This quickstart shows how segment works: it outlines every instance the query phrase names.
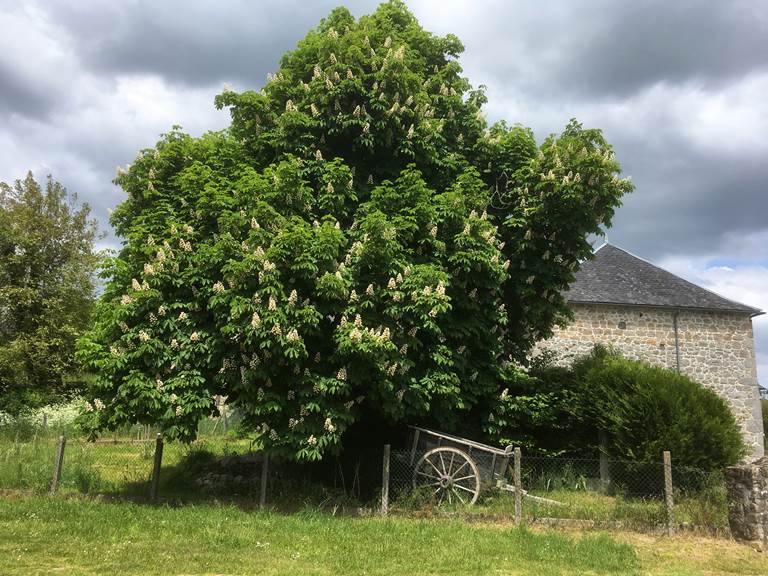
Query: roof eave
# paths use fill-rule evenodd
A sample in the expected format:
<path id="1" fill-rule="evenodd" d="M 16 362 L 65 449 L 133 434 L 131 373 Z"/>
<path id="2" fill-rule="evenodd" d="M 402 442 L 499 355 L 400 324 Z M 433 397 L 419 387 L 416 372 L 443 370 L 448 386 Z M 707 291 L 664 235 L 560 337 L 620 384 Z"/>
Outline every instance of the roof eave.
<path id="1" fill-rule="evenodd" d="M 604 305 L 621 306 L 640 308 L 647 308 L 677 310 L 697 311 L 712 312 L 723 312 L 745 314 L 749 314 L 750 318 L 766 314 L 766 312 L 759 309 L 749 308 L 739 309 L 741 308 L 721 308 L 688 306 L 678 306 L 659 304 L 633 303 L 621 302 L 579 300 L 569 299 L 565 300 L 569 304 Z"/>

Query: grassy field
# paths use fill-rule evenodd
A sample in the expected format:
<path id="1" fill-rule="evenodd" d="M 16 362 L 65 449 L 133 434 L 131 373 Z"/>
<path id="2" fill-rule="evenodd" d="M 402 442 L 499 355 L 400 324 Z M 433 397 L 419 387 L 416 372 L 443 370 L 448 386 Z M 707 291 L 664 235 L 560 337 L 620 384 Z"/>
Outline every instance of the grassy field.
<path id="1" fill-rule="evenodd" d="M 147 499 L 155 446 L 152 440 L 138 442 L 125 436 L 115 443 L 107 439 L 94 444 L 74 437 L 67 442 L 60 488 L 62 494 L 94 494 L 122 496 L 134 499 Z M 565 518 L 594 522 L 598 527 L 655 530 L 665 524 L 666 512 L 661 498 L 629 498 L 618 495 L 607 495 L 582 488 L 559 488 L 552 490 L 533 490 L 532 494 L 560 502 L 564 506 L 553 506 L 530 500 L 524 502 L 524 516 L 530 522 L 545 518 Z M 195 483 L 200 464 L 224 454 L 245 453 L 251 448 L 249 440 L 222 436 L 208 436 L 188 446 L 175 443 L 165 444 L 159 495 L 166 500 L 201 501 L 234 497 L 254 499 L 256 493 L 201 490 Z M 19 441 L 0 434 L 0 489 L 29 491 L 40 494 L 47 493 L 50 487 L 57 440 L 54 434 Z M 723 486 L 690 494 L 679 494 L 676 501 L 676 519 L 715 534 L 727 533 L 727 508 Z M 314 486 L 295 486 L 284 479 L 273 483 L 268 496 L 270 503 L 284 510 L 296 510 L 299 500 L 303 507 L 328 508 L 339 505 L 355 507 L 360 505 L 375 506 L 376 501 L 356 502 L 340 494 Z M 485 516 L 498 519 L 511 518 L 514 513 L 514 499 L 511 494 L 490 491 L 474 506 L 466 509 L 456 506 L 449 511 L 460 516 Z M 410 486 L 404 491 L 393 492 L 392 510 L 404 514 L 429 514 L 431 506 L 416 494 L 414 499 Z"/>
<path id="2" fill-rule="evenodd" d="M 658 574 L 677 575 L 700 574 L 768 574 L 765 558 L 746 547 L 727 541 L 685 537 L 670 539 L 624 533 L 614 536 L 596 533 L 582 534 L 520 529 L 502 525 L 468 524 L 460 521 L 330 517 L 322 514 L 281 515 L 267 512 L 250 512 L 227 506 L 154 507 L 125 502 L 111 502 L 90 498 L 19 497 L 0 499 L 0 574 L 9 576 L 59 573 L 77 575 L 106 574 L 367 574 L 371 575 L 514 574 L 560 575 L 577 574 Z"/>
<path id="3" fill-rule="evenodd" d="M 152 469 L 155 446 L 154 441 L 133 441 L 124 437 L 114 443 L 108 439 L 95 443 L 75 438 L 67 440 L 65 451 L 60 488 L 64 492 L 136 495 L 145 494 Z M 35 438 L 22 442 L 7 439 L 0 436 L 0 489 L 17 489 L 45 492 L 50 488 L 58 440 L 53 436 Z M 250 441 L 218 436 L 204 438 L 190 445 L 169 443 L 164 446 L 162 480 L 165 485 L 174 477 L 175 468 L 193 452 L 205 452 L 218 456 L 229 453 L 242 453 L 250 450 Z"/>

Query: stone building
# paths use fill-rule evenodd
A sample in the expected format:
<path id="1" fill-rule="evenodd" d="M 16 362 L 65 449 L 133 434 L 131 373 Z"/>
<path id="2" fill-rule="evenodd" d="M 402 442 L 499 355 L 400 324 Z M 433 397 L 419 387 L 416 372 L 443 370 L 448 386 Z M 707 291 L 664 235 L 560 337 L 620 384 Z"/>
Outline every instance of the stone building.
<path id="1" fill-rule="evenodd" d="M 630 358 L 645 361 L 684 373 L 716 392 L 728 401 L 741 427 L 753 460 L 764 454 L 762 418 L 758 389 L 751 317 L 764 313 L 757 309 L 729 300 L 680 278 L 612 245 L 605 244 L 596 251 L 594 259 L 584 263 L 569 291 L 567 297 L 575 318 L 566 328 L 556 329 L 554 336 L 538 345 L 538 349 L 548 349 L 556 352 L 559 361 L 567 362 L 577 356 L 588 353 L 596 343 L 611 345 Z"/>

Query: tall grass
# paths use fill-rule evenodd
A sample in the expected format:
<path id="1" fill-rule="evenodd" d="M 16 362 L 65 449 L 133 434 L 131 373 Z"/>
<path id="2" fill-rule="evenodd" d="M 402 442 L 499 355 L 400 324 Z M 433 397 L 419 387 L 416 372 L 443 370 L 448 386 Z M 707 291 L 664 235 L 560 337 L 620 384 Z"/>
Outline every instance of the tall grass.
<path id="1" fill-rule="evenodd" d="M 30 490 L 40 492 L 47 490 L 50 486 L 53 472 L 55 453 L 55 443 L 43 441 L 25 442 L 0 440 L 0 488 Z"/>

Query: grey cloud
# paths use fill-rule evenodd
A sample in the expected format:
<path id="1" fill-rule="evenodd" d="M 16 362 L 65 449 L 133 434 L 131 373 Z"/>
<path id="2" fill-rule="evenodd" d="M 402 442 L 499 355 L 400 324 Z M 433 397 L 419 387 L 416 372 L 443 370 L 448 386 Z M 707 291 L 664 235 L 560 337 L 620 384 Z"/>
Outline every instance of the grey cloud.
<path id="1" fill-rule="evenodd" d="M 514 86 L 534 97 L 606 98 L 623 97 L 660 82 L 681 83 L 696 81 L 705 86 L 717 86 L 757 69 L 768 69 L 768 4 L 759 2 L 702 2 L 695 0 L 616 2 L 612 0 L 592 0 L 587 2 L 499 3 L 487 30 L 478 26 L 468 31 L 468 46 L 479 48 L 478 55 L 488 75 L 500 83 Z"/>
<path id="2" fill-rule="evenodd" d="M 4 63 L 0 61 L 0 110 L 0 114 L 7 115 L 16 114 L 31 117 L 45 117 L 50 111 L 55 101 L 51 94 L 44 90 L 41 90 L 27 79 L 20 75 L 18 71 Z"/>
<path id="3" fill-rule="evenodd" d="M 619 211 L 609 235 L 617 243 L 632 247 L 651 259 L 673 252 L 700 256 L 716 250 L 729 232 L 748 233 L 765 229 L 765 188 L 762 182 L 766 169 L 755 159 L 731 160 L 724 162 L 720 158 L 691 153 L 679 148 L 673 157 L 648 151 L 636 146 L 627 148 L 618 144 L 617 148 L 627 172 L 637 176 L 637 190 L 625 199 L 624 205 Z"/>
<path id="4" fill-rule="evenodd" d="M 703 3 L 690 0 L 670 2 L 628 2 L 620 4 L 621 10 L 605 10 L 614 18 L 606 18 L 592 37 L 585 37 L 580 50 L 569 53 L 557 72 L 565 82 L 591 94 L 628 94 L 660 81 L 675 83 L 694 80 L 716 85 L 754 69 L 768 67 L 768 25 L 766 5 L 726 2 Z"/>
<path id="5" fill-rule="evenodd" d="M 198 86 L 227 81 L 237 83 L 239 89 L 252 88 L 262 85 L 267 73 L 277 69 L 281 55 L 288 50 L 338 4 L 332 0 L 309 2 L 290 0 L 279 3 L 249 2 L 241 0 L 212 4 L 180 0 L 165 2 L 138 0 L 131 3 L 73 3 L 55 8 L 56 17 L 69 31 L 71 35 L 82 39 L 75 46 L 85 65 L 96 70 L 111 73 L 152 73 L 160 75 L 169 81 Z M 356 12 L 366 13 L 375 7 L 376 1 L 355 3 Z"/>

